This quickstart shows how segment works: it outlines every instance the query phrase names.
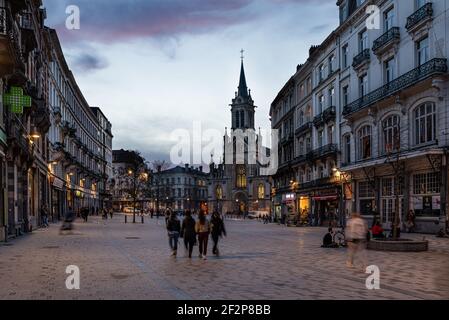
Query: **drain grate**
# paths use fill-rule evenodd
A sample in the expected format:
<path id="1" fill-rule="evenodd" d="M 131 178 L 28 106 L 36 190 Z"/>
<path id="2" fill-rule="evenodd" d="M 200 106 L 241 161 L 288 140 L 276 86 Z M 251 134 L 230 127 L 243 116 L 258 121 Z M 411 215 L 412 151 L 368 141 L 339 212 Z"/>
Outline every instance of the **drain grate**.
<path id="1" fill-rule="evenodd" d="M 126 237 L 126 240 L 138 240 L 141 238 L 139 237 Z"/>
<path id="2" fill-rule="evenodd" d="M 111 277 L 117 280 L 122 280 L 126 279 L 130 277 L 129 275 L 123 275 L 115 274 L 111 274 Z"/>
<path id="3" fill-rule="evenodd" d="M 4 243 L 0 245 L 2 246 L 9 247 L 14 245 L 11 243 Z"/>
<path id="4" fill-rule="evenodd" d="M 61 247 L 57 246 L 46 246 L 41 249 L 58 249 Z"/>

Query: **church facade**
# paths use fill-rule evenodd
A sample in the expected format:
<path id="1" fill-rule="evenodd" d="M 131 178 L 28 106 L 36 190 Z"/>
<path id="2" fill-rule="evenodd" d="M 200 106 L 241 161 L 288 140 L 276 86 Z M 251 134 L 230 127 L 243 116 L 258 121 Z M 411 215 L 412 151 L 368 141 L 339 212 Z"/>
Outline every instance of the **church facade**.
<path id="1" fill-rule="evenodd" d="M 270 177 L 262 174 L 263 168 L 260 159 L 260 152 L 265 152 L 264 156 L 269 156 L 269 149 L 262 148 L 262 135 L 255 130 L 255 112 L 256 108 L 247 85 L 243 61 L 242 58 L 239 86 L 231 105 L 232 123 L 230 133 L 227 128 L 224 137 L 223 157 L 220 164 L 210 163 L 209 183 L 209 208 L 223 214 L 229 213 L 240 214 L 255 212 L 271 213 L 271 186 Z"/>

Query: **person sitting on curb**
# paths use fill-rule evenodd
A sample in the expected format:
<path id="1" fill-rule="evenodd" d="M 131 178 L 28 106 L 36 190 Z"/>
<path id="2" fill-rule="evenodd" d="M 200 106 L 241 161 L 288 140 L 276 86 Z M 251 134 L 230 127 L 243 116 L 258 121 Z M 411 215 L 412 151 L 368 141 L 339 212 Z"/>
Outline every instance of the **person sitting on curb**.
<path id="1" fill-rule="evenodd" d="M 333 229 L 329 227 L 328 232 L 325 236 L 324 235 L 322 248 L 338 248 L 339 246 L 333 240 Z"/>

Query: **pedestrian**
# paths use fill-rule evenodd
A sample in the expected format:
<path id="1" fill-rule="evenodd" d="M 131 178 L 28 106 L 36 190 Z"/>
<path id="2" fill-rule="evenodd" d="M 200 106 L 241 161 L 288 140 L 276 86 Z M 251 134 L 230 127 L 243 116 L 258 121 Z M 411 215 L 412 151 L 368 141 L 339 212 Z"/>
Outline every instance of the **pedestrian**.
<path id="1" fill-rule="evenodd" d="M 60 231 L 70 231 L 73 229 L 73 225 L 72 225 L 75 218 L 75 213 L 72 208 L 70 205 L 65 213 L 64 217 L 64 221 L 61 227 Z"/>
<path id="2" fill-rule="evenodd" d="M 165 214 L 165 218 L 166 224 L 171 216 L 172 212 L 170 208 L 166 208 Z"/>
<path id="3" fill-rule="evenodd" d="M 166 227 L 168 232 L 169 240 L 169 244 L 172 251 L 172 256 L 176 257 L 177 254 L 178 242 L 181 231 L 181 225 L 176 214 L 172 213 L 167 221 L 167 225 Z"/>
<path id="4" fill-rule="evenodd" d="M 218 213 L 214 212 L 211 219 L 211 234 L 214 245 L 213 246 L 213 251 L 212 251 L 214 255 L 219 256 L 219 251 L 218 246 L 219 238 L 227 235 L 226 232 L 224 223 L 222 219 Z"/>
<path id="5" fill-rule="evenodd" d="M 150 209 L 150 214 L 152 220 L 154 216 L 154 209 Z"/>
<path id="6" fill-rule="evenodd" d="M 346 239 L 348 243 L 348 255 L 346 263 L 348 267 L 353 268 L 355 259 L 359 254 L 362 264 L 363 270 L 367 269 L 366 268 L 366 247 L 368 230 L 366 222 L 362 219 L 359 213 L 353 213 L 351 218 L 348 222 L 346 228 Z"/>
<path id="7" fill-rule="evenodd" d="M 189 209 L 185 213 L 185 217 L 182 224 L 180 236 L 184 239 L 184 244 L 190 260 L 192 258 L 193 248 L 196 242 L 196 234 L 195 227 L 196 223 Z"/>
<path id="8" fill-rule="evenodd" d="M 113 211 L 111 207 L 109 210 L 109 212 L 110 218 L 113 219 Z"/>
<path id="9" fill-rule="evenodd" d="M 197 221 L 195 226 L 195 230 L 198 235 L 199 249 L 200 255 L 198 256 L 204 260 L 207 260 L 207 250 L 208 240 L 210 232 L 210 223 L 207 221 L 205 213 L 201 210 L 198 217 L 198 221 Z"/>
<path id="10" fill-rule="evenodd" d="M 416 226 L 415 219 L 415 214 L 413 210 L 410 210 L 407 216 L 406 225 L 407 232 L 410 233 L 414 232 L 415 226 Z"/>
<path id="11" fill-rule="evenodd" d="M 48 211 L 46 205 L 42 205 L 41 208 L 41 215 L 43 227 L 49 227 L 48 218 Z"/>

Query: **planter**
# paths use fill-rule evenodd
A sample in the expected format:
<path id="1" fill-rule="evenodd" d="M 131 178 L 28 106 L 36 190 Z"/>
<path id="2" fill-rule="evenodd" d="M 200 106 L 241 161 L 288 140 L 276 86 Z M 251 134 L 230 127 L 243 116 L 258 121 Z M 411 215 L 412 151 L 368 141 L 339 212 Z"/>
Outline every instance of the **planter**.
<path id="1" fill-rule="evenodd" d="M 427 240 L 418 241 L 405 239 L 393 240 L 385 239 L 387 240 L 378 239 L 374 239 L 368 242 L 367 248 L 370 250 L 380 251 L 401 252 L 421 252 L 428 251 L 429 245 Z"/>

